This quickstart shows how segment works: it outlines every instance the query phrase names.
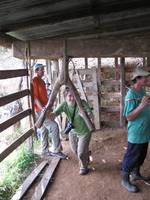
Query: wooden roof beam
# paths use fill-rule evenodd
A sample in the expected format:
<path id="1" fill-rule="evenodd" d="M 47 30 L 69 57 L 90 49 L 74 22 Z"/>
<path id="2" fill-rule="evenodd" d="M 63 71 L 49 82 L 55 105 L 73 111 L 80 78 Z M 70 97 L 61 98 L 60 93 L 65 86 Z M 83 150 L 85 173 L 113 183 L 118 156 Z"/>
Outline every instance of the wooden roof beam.
<path id="1" fill-rule="evenodd" d="M 79 40 L 68 40 L 67 44 L 67 48 L 68 56 L 75 57 L 123 57 L 121 56 L 130 57 L 135 57 L 139 56 L 145 57 L 149 56 L 150 48 L 150 39 L 137 38 L 125 39 L 122 38 L 118 39 L 114 38 L 116 39 L 101 39 Z M 30 51 L 31 58 L 37 59 L 38 58 L 53 58 L 51 59 L 57 58 L 61 58 L 63 55 L 63 40 L 52 40 L 49 39 L 45 40 L 40 40 L 32 41 L 30 42 L 31 52 Z M 13 53 L 14 57 L 23 58 L 25 57 L 25 44 L 26 43 L 22 42 L 17 41 L 19 42 L 14 42 L 13 47 Z"/>

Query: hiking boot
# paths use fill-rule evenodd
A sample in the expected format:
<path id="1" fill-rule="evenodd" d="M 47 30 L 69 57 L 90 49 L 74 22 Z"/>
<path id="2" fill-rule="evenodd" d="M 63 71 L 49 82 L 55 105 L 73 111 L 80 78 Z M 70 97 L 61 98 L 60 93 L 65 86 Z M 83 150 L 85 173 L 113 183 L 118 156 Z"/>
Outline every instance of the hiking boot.
<path id="1" fill-rule="evenodd" d="M 146 181 L 150 181 L 150 177 L 146 177 L 141 175 L 140 173 L 140 169 L 138 166 L 136 169 L 135 167 L 131 173 L 131 180 L 134 181 L 141 180 Z"/>
<path id="2" fill-rule="evenodd" d="M 81 168 L 79 172 L 80 175 L 85 175 L 89 173 L 89 169 L 87 168 Z"/>
<path id="3" fill-rule="evenodd" d="M 139 188 L 135 185 L 132 184 L 129 179 L 129 173 L 127 172 L 122 172 L 122 178 L 121 185 L 130 192 L 131 192 L 135 193 L 139 191 Z"/>
<path id="4" fill-rule="evenodd" d="M 55 152 L 50 152 L 51 156 L 56 157 L 63 159 L 66 159 L 67 157 L 68 156 L 63 153 L 61 152 L 53 153 Z"/>

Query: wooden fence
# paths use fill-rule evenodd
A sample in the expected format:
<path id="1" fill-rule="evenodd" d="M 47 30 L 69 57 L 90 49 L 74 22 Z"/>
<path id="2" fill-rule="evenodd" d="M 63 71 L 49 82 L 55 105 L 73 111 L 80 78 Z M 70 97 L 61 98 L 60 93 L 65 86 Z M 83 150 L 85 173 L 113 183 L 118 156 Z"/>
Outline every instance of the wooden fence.
<path id="1" fill-rule="evenodd" d="M 12 152 L 18 147 L 34 133 L 34 131 L 33 127 L 30 126 L 29 130 L 24 133 L 22 133 L 20 137 L 15 140 L 5 149 L 0 153 L 0 162 L 8 156 L 9 156 L 11 152 Z M 27 109 L 20 112 L 14 116 L 5 121 L 0 124 L 0 133 L 16 123 L 17 122 L 24 118 L 28 116 L 32 116 L 32 110 L 29 105 L 29 107 Z M 31 93 L 28 87 L 26 89 L 1 97 L 0 98 L 0 106 L 4 106 L 7 104 L 17 100 L 26 96 L 28 97 L 32 94 Z M 25 76 L 27 79 L 28 81 L 28 69 L 18 69 L 16 70 L 0 70 L 0 80 L 4 79 L 8 79 Z"/>

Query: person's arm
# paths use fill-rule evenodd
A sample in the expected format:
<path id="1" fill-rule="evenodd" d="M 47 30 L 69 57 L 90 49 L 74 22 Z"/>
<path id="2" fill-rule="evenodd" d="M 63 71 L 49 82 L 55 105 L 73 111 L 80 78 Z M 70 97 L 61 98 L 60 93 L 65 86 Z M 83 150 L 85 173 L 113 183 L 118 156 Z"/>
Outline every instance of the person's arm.
<path id="1" fill-rule="evenodd" d="M 130 121 L 134 120 L 145 107 L 146 106 L 149 104 L 150 100 L 150 98 L 148 96 L 144 96 L 142 99 L 142 100 L 138 107 L 133 110 L 133 111 L 129 113 L 127 117 L 126 117 L 128 121 Z"/>
<path id="2" fill-rule="evenodd" d="M 64 102 L 61 104 L 52 112 L 47 113 L 47 116 L 52 120 L 53 120 L 59 115 L 63 112 L 64 104 Z"/>
<path id="3" fill-rule="evenodd" d="M 34 102 L 38 107 L 38 109 L 39 107 L 41 111 L 43 108 L 42 104 L 40 102 L 36 97 L 34 100 Z"/>

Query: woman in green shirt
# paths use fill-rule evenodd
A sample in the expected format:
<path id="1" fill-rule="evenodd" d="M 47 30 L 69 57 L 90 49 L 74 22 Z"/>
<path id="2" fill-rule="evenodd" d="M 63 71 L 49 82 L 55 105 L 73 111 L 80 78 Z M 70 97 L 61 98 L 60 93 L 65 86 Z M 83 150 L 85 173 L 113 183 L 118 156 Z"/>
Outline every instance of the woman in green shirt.
<path id="1" fill-rule="evenodd" d="M 56 116 L 62 113 L 63 111 L 67 116 L 67 117 L 70 122 L 74 114 L 73 124 L 73 127 L 69 133 L 69 139 L 72 151 L 77 155 L 79 161 L 80 169 L 79 173 L 80 175 L 84 175 L 88 173 L 89 171 L 88 167 L 89 159 L 89 145 L 91 137 L 91 133 L 88 128 L 83 118 L 80 113 L 79 109 L 76 104 L 75 98 L 72 91 L 68 88 L 66 88 L 64 92 L 65 100 L 65 101 L 56 108 L 54 112 Z M 92 114 L 92 112 L 90 106 L 84 101 L 82 101 L 82 104 L 86 112 L 90 115 Z"/>

